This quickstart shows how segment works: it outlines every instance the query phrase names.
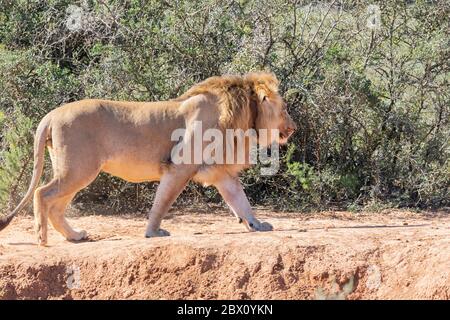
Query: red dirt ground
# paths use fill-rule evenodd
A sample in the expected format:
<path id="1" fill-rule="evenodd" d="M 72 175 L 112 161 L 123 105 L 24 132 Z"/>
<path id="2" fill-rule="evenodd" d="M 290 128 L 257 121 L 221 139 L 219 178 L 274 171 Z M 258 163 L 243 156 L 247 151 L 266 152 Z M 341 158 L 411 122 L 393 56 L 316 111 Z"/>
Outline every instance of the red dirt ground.
<path id="1" fill-rule="evenodd" d="M 89 231 L 90 240 L 80 243 L 69 243 L 50 228 L 48 248 L 36 247 L 32 217 L 18 217 L 0 235 L 0 299 L 412 299 L 450 299 L 450 216 L 445 213 L 416 213 L 401 211 L 373 214 L 365 213 L 329 212 L 312 214 L 294 213 L 287 214 L 258 211 L 257 216 L 273 224 L 276 231 L 263 233 L 249 233 L 228 213 L 200 214 L 176 212 L 171 218 L 163 221 L 163 227 L 172 233 L 172 237 L 147 239 L 143 237 L 146 223 L 144 217 L 94 215 L 70 218 L 73 226 Z"/>

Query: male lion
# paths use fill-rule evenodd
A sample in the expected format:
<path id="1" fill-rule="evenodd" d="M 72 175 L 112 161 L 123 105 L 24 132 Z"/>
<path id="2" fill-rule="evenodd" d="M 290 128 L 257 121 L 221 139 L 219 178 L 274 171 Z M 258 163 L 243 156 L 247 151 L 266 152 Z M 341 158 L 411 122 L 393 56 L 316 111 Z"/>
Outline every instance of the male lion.
<path id="1" fill-rule="evenodd" d="M 47 218 L 67 240 L 78 241 L 87 237 L 85 230 L 77 231 L 71 228 L 64 216 L 65 209 L 77 192 L 86 187 L 103 171 L 131 182 L 160 181 L 149 216 L 145 237 L 168 236 L 168 232 L 160 228 L 161 220 L 190 179 L 205 185 L 214 185 L 234 213 L 245 225 L 249 231 L 272 231 L 272 226 L 255 218 L 238 178 L 238 173 L 249 165 L 248 161 L 242 164 L 204 164 L 174 163 L 171 159 L 171 151 L 179 141 L 172 141 L 171 134 L 175 129 L 186 128 L 186 140 L 191 135 L 195 121 L 201 121 L 204 130 L 214 128 L 221 130 L 232 129 L 278 129 L 279 133 L 275 141 L 284 144 L 297 127 L 288 114 L 282 98 L 278 93 L 278 81 L 273 74 L 260 72 L 239 76 L 212 77 L 194 86 L 177 99 L 160 102 L 130 102 L 99 100 L 85 100 L 69 103 L 53 110 L 44 117 L 37 128 L 34 145 L 34 168 L 31 182 L 25 197 L 11 213 L 0 220 L 0 230 L 6 227 L 17 213 L 24 207 L 34 193 L 34 212 L 39 245 L 47 245 Z M 49 149 L 54 178 L 44 186 L 37 188 L 43 170 L 45 147 Z"/>

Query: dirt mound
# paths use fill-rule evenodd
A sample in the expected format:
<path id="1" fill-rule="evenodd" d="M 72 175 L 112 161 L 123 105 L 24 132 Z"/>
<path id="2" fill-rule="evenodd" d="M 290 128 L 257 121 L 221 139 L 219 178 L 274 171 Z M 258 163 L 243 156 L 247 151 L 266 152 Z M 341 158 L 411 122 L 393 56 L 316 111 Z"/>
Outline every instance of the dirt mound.
<path id="1" fill-rule="evenodd" d="M 162 223 L 173 234 L 170 238 L 144 239 L 145 218 L 93 216 L 71 218 L 73 226 L 87 230 L 91 240 L 81 243 L 71 243 L 64 240 L 54 230 L 50 231 L 49 248 L 36 247 L 32 218 L 20 217 L 0 234 L 0 299 L 89 299 L 93 298 L 142 299 L 373 299 L 393 298 L 450 299 L 450 218 L 444 214 L 427 215 L 404 212 L 381 214 L 322 213 L 313 215 L 258 212 L 258 215 L 275 226 L 276 231 L 265 233 L 248 233 L 228 214 L 177 214 Z"/>

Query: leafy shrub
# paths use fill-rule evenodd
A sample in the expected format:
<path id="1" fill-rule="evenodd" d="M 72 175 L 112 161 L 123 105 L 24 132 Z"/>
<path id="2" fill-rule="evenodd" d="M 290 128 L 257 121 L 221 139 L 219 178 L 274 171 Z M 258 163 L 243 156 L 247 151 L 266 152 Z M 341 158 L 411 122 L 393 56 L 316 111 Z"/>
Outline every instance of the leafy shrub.
<path id="1" fill-rule="evenodd" d="M 129 100 L 161 100 L 175 97 L 193 84 L 212 75 L 270 69 L 278 76 L 289 111 L 299 126 L 288 147 L 282 150 L 281 172 L 273 176 L 260 176 L 257 165 L 242 176 L 252 203 L 294 210 L 338 206 L 353 209 L 376 205 L 427 207 L 448 206 L 450 185 L 449 139 L 450 131 L 449 70 L 450 52 L 448 41 L 449 8 L 445 1 L 377 2 L 381 15 L 374 18 L 368 8 L 372 2 L 325 3 L 321 2 L 208 0 L 200 3 L 186 0 L 173 2 L 148 0 L 82 1 L 53 0 L 49 1 L 18 1 L 0 0 L 0 109 L 1 138 L 0 207 L 17 201 L 27 188 L 31 166 L 26 157 L 31 151 L 32 130 L 45 113 L 64 103 L 84 98 L 103 98 Z M 142 210 L 150 205 L 155 187 L 153 183 L 136 185 L 102 174 L 93 184 L 81 192 L 75 201 L 80 205 L 105 204 L 113 211 Z M 197 201 L 220 202 L 215 189 L 190 185 L 179 200 L 178 204 L 191 204 Z M 373 28 L 368 25 L 374 19 L 377 24 Z"/>

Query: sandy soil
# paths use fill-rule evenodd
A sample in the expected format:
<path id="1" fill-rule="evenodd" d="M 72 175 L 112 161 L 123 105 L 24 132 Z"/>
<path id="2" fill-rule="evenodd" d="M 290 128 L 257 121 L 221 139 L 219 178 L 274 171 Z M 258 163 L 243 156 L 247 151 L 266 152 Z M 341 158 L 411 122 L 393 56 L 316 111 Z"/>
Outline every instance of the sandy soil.
<path id="1" fill-rule="evenodd" d="M 258 216 L 274 225 L 276 231 L 263 233 L 249 233 L 228 213 L 207 214 L 177 213 L 163 222 L 163 227 L 172 233 L 172 237 L 147 239 L 143 237 L 146 223 L 144 217 L 110 216 L 87 216 L 70 218 L 72 225 L 89 231 L 90 240 L 80 243 L 69 243 L 50 228 L 49 247 L 36 247 L 32 218 L 20 217 L 0 234 L 0 299 L 234 299 L 450 299 L 450 215 L 442 213 L 385 212 L 381 214 L 358 214 L 343 212 L 331 212 L 312 214 L 287 214 L 258 211 Z"/>

